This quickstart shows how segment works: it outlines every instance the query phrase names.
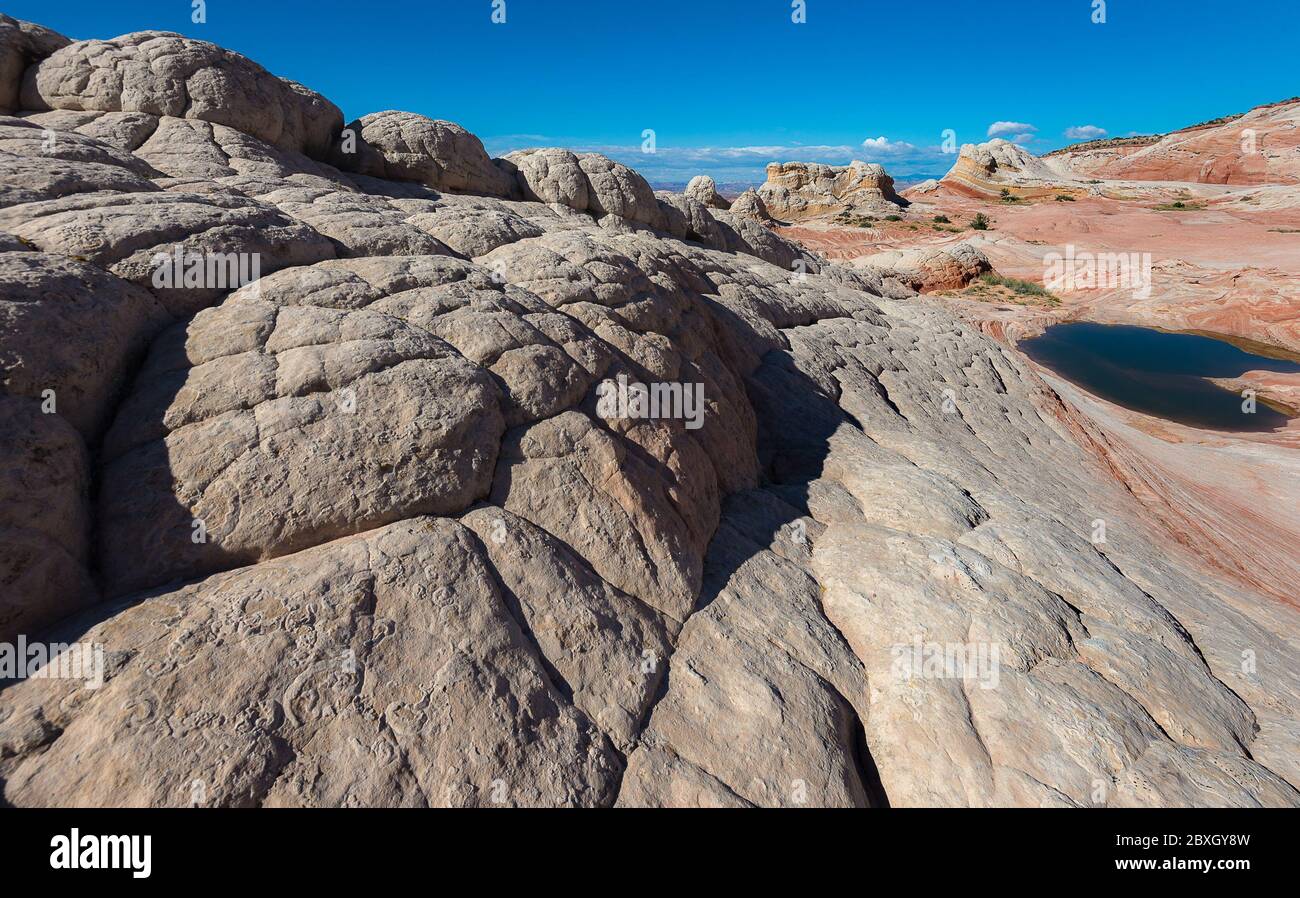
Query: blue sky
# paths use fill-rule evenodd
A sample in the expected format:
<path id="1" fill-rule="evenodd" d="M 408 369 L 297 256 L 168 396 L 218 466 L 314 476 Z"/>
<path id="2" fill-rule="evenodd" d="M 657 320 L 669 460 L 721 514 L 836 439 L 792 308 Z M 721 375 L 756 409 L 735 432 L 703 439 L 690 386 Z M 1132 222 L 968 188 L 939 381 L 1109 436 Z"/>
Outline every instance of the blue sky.
<path id="1" fill-rule="evenodd" d="M 300 81 L 336 102 L 348 118 L 390 107 L 456 121 L 478 135 L 493 155 L 524 146 L 557 145 L 607 152 L 661 184 L 708 172 L 724 182 L 762 181 L 762 167 L 772 159 L 844 163 L 854 158 L 880 162 L 895 175 L 943 173 L 953 160 L 939 150 L 947 128 L 964 144 L 1004 135 L 1040 153 L 1103 131 L 1109 136 L 1164 131 L 1299 94 L 1300 7 L 1295 0 L 1106 0 L 1105 23 L 1093 24 L 1093 0 L 806 0 L 806 23 L 792 22 L 792 0 L 505 0 L 505 24 L 492 23 L 493 0 L 334 2 L 207 0 L 205 24 L 191 22 L 191 0 L 38 0 L 5 0 L 3 12 L 47 25 L 73 38 L 104 38 L 147 28 L 175 31 L 238 50 L 280 75 Z M 655 153 L 642 152 L 644 130 L 654 130 Z"/>

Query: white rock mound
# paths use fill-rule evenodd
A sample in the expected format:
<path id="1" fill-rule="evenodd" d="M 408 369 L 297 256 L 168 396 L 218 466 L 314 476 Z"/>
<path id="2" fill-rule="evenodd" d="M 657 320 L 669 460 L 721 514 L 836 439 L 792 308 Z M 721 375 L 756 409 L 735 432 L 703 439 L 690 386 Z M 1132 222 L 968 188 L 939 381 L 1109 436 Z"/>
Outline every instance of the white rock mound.
<path id="1" fill-rule="evenodd" d="M 1060 160 L 1042 159 L 1020 146 L 1004 139 L 998 138 L 981 144 L 964 144 L 961 148 L 956 163 L 939 183 L 963 193 L 986 198 L 996 198 L 1005 192 L 1018 196 L 1041 196 L 1053 192 L 1081 193 L 1091 189 L 1081 181 Z"/>
<path id="2" fill-rule="evenodd" d="M 764 225 L 770 225 L 775 222 L 768 210 L 765 203 L 760 194 L 752 188 L 748 188 L 738 196 L 736 200 L 730 205 L 730 211 L 735 216 L 747 218 Z"/>
<path id="3" fill-rule="evenodd" d="M 723 209 L 729 209 L 731 204 L 719 194 L 716 183 L 712 177 L 701 175 L 692 178 L 684 191 L 686 195 L 691 197 L 707 207 Z"/>
<path id="4" fill-rule="evenodd" d="M 70 43 L 69 39 L 41 26 L 0 14 L 0 112 L 9 112 L 18 108 L 20 91 L 24 72 L 30 66 Z"/>
<path id="5" fill-rule="evenodd" d="M 895 212 L 908 203 L 894 191 L 893 181 L 881 165 L 854 161 L 846 167 L 802 162 L 770 163 L 767 167 L 765 183 L 756 191 L 770 214 L 781 220 L 800 220 L 846 211 L 856 214 Z"/>
<path id="6" fill-rule="evenodd" d="M 138 112 L 194 119 L 227 125 L 280 147 L 323 159 L 343 121 L 339 109 L 322 96 L 294 82 L 274 76 L 247 58 L 209 43 L 168 32 L 148 31 L 125 35 L 108 41 L 77 41 L 62 47 L 25 71 L 21 88 L 21 106 L 30 110 L 52 109 L 115 112 Z"/>
<path id="7" fill-rule="evenodd" d="M 415 181 L 436 189 L 509 197 L 515 192 L 511 177 L 492 163 L 478 138 L 454 123 L 396 111 L 385 111 L 366 115 L 345 127 L 335 144 L 332 161 L 342 169 L 380 178 Z"/>

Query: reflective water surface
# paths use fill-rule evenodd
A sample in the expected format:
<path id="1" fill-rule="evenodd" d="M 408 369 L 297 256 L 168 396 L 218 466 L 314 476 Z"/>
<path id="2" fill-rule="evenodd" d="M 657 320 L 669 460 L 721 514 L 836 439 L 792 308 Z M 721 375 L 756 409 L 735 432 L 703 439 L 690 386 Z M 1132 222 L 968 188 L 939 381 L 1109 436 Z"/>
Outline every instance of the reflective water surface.
<path id="1" fill-rule="evenodd" d="M 1284 351 L 1261 346 L 1254 353 L 1222 339 L 1196 334 L 1166 332 L 1144 327 L 1073 322 L 1051 326 L 1042 335 L 1019 342 L 1018 346 L 1027 356 L 1093 394 L 1130 409 L 1191 426 L 1224 431 L 1268 431 L 1284 426 L 1289 415 L 1258 401 L 1254 413 L 1243 412 L 1243 396 L 1204 379 L 1236 377 L 1250 370 L 1300 373 L 1300 361 Z"/>

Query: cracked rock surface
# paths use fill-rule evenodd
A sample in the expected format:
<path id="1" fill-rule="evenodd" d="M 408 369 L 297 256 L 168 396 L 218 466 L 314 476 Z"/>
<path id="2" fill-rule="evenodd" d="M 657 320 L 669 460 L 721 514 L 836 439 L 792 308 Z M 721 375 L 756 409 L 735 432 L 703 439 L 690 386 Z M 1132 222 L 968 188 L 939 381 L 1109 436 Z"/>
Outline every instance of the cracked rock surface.
<path id="1" fill-rule="evenodd" d="M 0 637 L 102 645 L 104 684 L 40 676 L 0 687 L 0 793 L 7 805 L 458 806 L 1300 805 L 1300 689 L 1295 608 L 1196 566 L 1105 466 L 1100 434 L 1021 359 L 880 270 L 831 265 L 763 226 L 765 196 L 724 208 L 711 182 L 657 194 L 636 171 L 601 156 L 545 147 L 494 160 L 458 125 L 394 111 L 353 122 L 359 153 L 344 153 L 342 117 L 329 101 L 223 48 L 159 32 L 79 42 L 0 17 L 0 98 L 19 97 L 0 129 Z M 261 276 L 248 284 L 157 284 L 157 254 L 258 254 Z M 698 386 L 701 416 L 609 416 L 601 392 L 617 382 Z M 800 209 L 835 189 L 887 201 L 887 176 L 875 170 L 816 174 Z M 960 670 L 927 654 L 931 645 L 973 653 Z"/>

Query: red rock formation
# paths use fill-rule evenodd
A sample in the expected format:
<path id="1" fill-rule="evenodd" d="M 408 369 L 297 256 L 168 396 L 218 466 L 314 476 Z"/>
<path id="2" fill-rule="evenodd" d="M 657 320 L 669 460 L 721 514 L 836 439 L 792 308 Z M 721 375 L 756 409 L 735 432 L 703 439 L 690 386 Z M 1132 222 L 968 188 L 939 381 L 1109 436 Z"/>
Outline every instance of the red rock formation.
<path id="1" fill-rule="evenodd" d="M 1095 178 L 1247 185 L 1300 183 L 1300 99 L 1295 99 L 1258 107 L 1245 114 L 1176 131 L 1149 142 L 1115 143 L 1104 141 L 1069 148 L 1052 155 L 1081 176 Z"/>

